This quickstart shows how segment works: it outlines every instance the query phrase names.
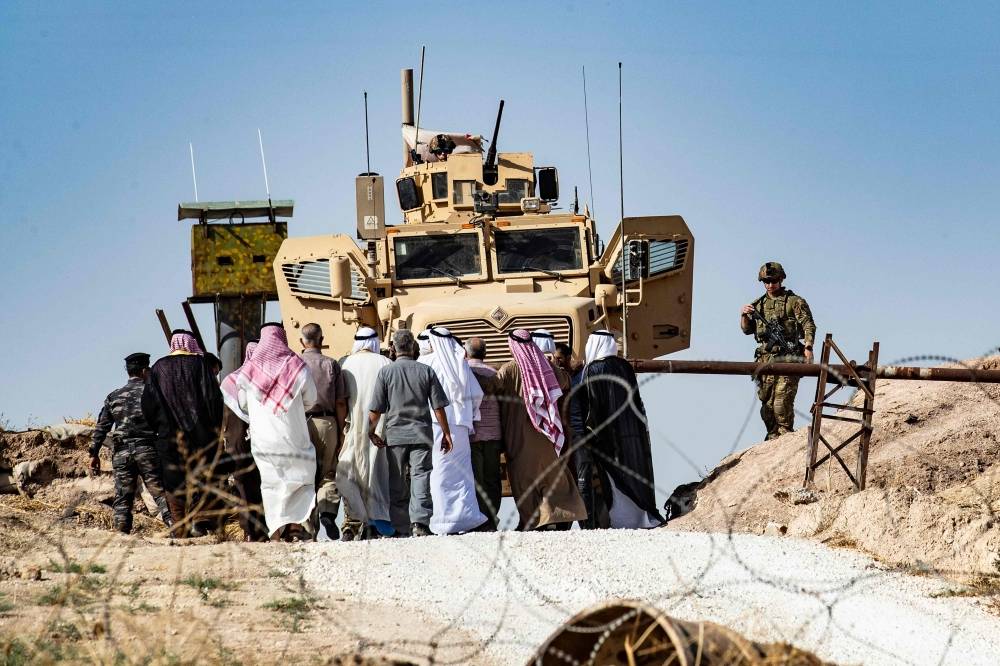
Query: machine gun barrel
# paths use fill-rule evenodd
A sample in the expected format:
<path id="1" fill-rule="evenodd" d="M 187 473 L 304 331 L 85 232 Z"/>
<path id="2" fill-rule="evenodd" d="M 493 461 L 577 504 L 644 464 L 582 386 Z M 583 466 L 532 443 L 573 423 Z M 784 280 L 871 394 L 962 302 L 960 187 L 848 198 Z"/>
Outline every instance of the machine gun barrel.
<path id="1" fill-rule="evenodd" d="M 484 170 L 491 170 L 494 168 L 497 157 L 497 142 L 498 136 L 504 104 L 504 100 L 500 100 L 499 107 L 494 130 L 487 155 L 484 167 Z"/>
<path id="2" fill-rule="evenodd" d="M 768 363 L 721 361 L 677 360 L 654 360 L 630 359 L 636 373 L 704 374 L 760 376 L 765 375 L 800 377 L 818 377 L 822 366 L 817 364 L 780 362 Z M 993 383 L 1000 383 L 1000 370 L 993 369 L 955 368 L 928 368 L 901 366 L 877 366 L 876 377 L 880 379 Z M 828 369 L 831 383 L 836 383 L 841 376 L 846 381 L 852 374 L 845 365 L 829 365 Z M 854 370 L 867 370 L 866 366 L 856 366 Z"/>

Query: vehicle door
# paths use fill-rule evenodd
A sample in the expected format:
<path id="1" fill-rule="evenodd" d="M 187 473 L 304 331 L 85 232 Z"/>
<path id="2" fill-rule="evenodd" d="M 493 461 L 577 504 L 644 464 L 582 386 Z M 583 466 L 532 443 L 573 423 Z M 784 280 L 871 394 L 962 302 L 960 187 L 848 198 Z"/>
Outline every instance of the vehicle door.
<path id="1" fill-rule="evenodd" d="M 618 307 L 607 312 L 611 323 L 622 333 L 621 344 L 623 356 L 649 359 L 690 347 L 694 244 L 694 238 L 682 217 L 678 216 L 626 217 L 614 232 L 601 258 L 603 278 L 618 287 Z"/>

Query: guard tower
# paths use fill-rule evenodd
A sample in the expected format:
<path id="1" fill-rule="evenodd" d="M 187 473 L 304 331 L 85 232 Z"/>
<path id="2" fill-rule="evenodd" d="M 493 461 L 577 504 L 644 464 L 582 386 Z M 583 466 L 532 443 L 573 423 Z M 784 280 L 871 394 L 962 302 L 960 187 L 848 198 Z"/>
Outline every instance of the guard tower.
<path id="1" fill-rule="evenodd" d="M 294 205 L 292 200 L 268 201 L 191 202 L 178 204 L 178 220 L 197 219 L 191 230 L 192 295 L 186 300 L 185 309 L 189 314 L 189 303 L 213 303 L 218 355 L 222 362 L 222 376 L 242 365 L 247 342 L 258 337 L 264 319 L 267 302 L 277 300 L 273 263 L 281 244 L 287 237 L 287 222 L 277 218 L 292 218 Z"/>

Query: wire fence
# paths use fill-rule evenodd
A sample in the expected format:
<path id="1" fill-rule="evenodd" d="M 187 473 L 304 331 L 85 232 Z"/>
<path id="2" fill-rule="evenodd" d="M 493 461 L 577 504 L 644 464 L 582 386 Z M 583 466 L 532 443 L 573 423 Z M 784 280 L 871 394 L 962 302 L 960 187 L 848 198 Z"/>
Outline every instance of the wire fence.
<path id="1" fill-rule="evenodd" d="M 274 663 L 279 660 L 339 663 L 519 664 L 687 663 L 806 664 L 823 660 L 850 663 L 989 663 L 1000 647 L 1000 519 L 997 440 L 944 447 L 889 433 L 873 445 L 872 468 L 911 457 L 947 481 L 926 490 L 881 486 L 876 474 L 868 490 L 853 495 L 830 461 L 801 507 L 781 511 L 797 520 L 812 515 L 813 533 L 839 549 L 783 535 L 791 525 L 760 535 L 761 502 L 790 491 L 789 480 L 805 443 L 800 431 L 741 455 L 737 448 L 753 416 L 757 397 L 748 395 L 746 415 L 732 441 L 728 466 L 686 491 L 698 502 L 690 515 L 677 515 L 691 504 L 675 497 L 665 529 L 515 532 L 520 515 L 507 511 L 497 533 L 329 543 L 245 543 L 237 520 L 241 496 L 217 456 L 188 466 L 189 523 L 207 521 L 215 527 L 207 537 L 171 540 L 159 520 L 138 510 L 132 537 L 112 532 L 108 485 L 61 477 L 31 496 L 0 496 L 0 652 L 5 664 L 67 661 L 109 663 Z M 571 442 L 522 493 L 538 511 L 556 475 L 567 474 L 572 452 L 586 446 L 603 469 L 615 468 L 668 497 L 672 493 L 591 444 L 627 410 L 645 420 L 641 400 L 629 398 L 607 420 Z M 983 433 L 1000 423 L 1000 393 L 995 386 L 972 383 L 959 392 L 944 388 L 925 399 L 929 414 L 976 408 L 964 417 Z M 936 525 L 933 515 L 917 520 L 912 512 L 934 507 L 919 500 L 962 489 L 949 503 L 966 525 L 979 525 L 979 540 L 961 543 L 963 525 Z M 884 556 L 911 525 L 927 525 L 927 557 Z M 888 546 L 875 556 L 844 524 L 847 503 L 858 509 L 850 518 L 886 531 L 868 536 Z M 652 446 L 666 446 L 698 470 L 683 446 L 654 430 Z M 906 416 L 876 407 L 876 433 Z M 942 355 L 924 355 L 895 361 L 966 364 Z M 975 559 L 962 549 L 987 550 L 978 565 L 962 568 L 951 563 Z M 712 509 L 707 531 L 699 531 L 699 510 Z M 933 543 L 951 538 L 947 559 Z M 879 448 L 892 445 L 895 458 L 879 459 Z M 750 454 L 754 467 L 736 476 Z M 740 494 L 726 493 L 725 482 L 732 481 Z M 640 387 L 663 378 L 643 375 Z M 63 448 L 77 450 L 86 444 L 75 440 Z M 892 381 L 878 385 L 883 397 Z"/>

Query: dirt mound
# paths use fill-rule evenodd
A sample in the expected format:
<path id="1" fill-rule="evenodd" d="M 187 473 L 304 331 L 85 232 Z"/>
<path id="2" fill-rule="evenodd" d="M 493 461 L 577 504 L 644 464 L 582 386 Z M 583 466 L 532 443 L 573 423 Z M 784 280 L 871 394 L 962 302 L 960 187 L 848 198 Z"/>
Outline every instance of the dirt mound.
<path id="1" fill-rule="evenodd" d="M 0 495 L 0 512 L 17 509 L 48 512 L 64 523 L 68 522 L 84 527 L 111 529 L 114 488 L 109 447 L 103 447 L 101 452 L 102 474 L 96 477 L 88 476 L 90 435 L 87 430 L 82 434 L 67 434 L 61 424 L 48 429 L 17 432 L 0 432 L 0 470 L 13 470 L 23 463 L 31 463 L 31 477 L 5 487 L 9 492 L 20 489 L 21 495 Z M 164 525 L 150 513 L 145 498 L 137 497 L 134 507 L 133 533 L 147 535 L 163 531 Z"/>
<path id="2" fill-rule="evenodd" d="M 855 493 L 846 475 L 836 462 L 817 470 L 814 487 L 801 491 L 805 468 L 807 428 L 728 456 L 708 477 L 694 488 L 694 510 L 669 523 L 672 529 L 783 534 L 815 538 L 836 545 L 855 546 L 888 563 L 955 574 L 998 574 L 1000 565 L 1000 385 L 880 380 L 877 384 L 874 421 L 866 491 Z M 854 426 L 825 420 L 823 429 L 841 440 Z M 986 369 L 1000 367 L 1000 356 L 969 363 Z M 847 447 L 844 460 L 853 471 L 857 447 Z M 850 404 L 860 406 L 862 397 L 856 394 Z"/>
<path id="3" fill-rule="evenodd" d="M 0 469 L 12 469 L 20 462 L 45 460 L 50 461 L 55 465 L 56 477 L 67 478 L 85 476 L 89 461 L 88 449 L 90 442 L 90 435 L 72 435 L 60 441 L 47 430 L 29 430 L 20 432 L 0 431 Z M 104 447 L 103 456 L 107 457 L 107 447 Z M 110 465 L 110 457 L 106 461 Z"/>

